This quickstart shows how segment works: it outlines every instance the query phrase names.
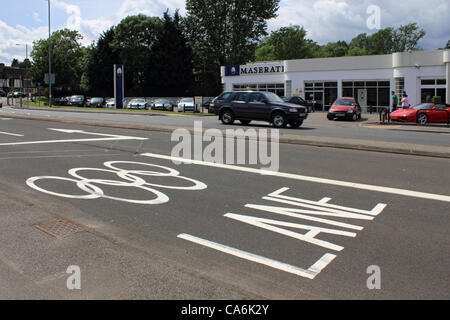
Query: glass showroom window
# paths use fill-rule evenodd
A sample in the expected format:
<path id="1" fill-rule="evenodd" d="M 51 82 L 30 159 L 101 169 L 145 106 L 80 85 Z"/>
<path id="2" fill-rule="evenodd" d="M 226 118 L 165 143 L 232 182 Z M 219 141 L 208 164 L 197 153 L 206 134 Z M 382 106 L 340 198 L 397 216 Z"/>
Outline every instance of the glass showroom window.
<path id="1" fill-rule="evenodd" d="M 367 106 L 389 106 L 390 96 L 389 89 L 390 91 L 390 82 L 386 80 L 378 81 L 373 80 L 369 81 L 343 81 L 343 87 L 342 91 L 344 97 L 353 97 L 358 99 L 358 90 L 366 90 L 367 94 Z"/>
<path id="2" fill-rule="evenodd" d="M 324 81 L 308 81 L 304 83 L 305 89 L 305 99 L 309 101 L 315 101 L 314 109 L 318 110 L 322 110 L 327 111 L 331 105 L 337 98 L 337 82 L 333 81 L 326 82 Z"/>
<path id="3" fill-rule="evenodd" d="M 233 91 L 251 90 L 258 91 L 272 92 L 280 96 L 284 96 L 284 83 L 274 83 L 268 84 L 262 83 L 264 84 L 233 84 Z"/>
<path id="4" fill-rule="evenodd" d="M 435 96 L 439 96 L 441 97 L 441 101 L 445 102 L 446 96 L 446 79 L 422 79 L 421 82 L 421 103 L 430 102 L 431 102 L 433 97 Z"/>

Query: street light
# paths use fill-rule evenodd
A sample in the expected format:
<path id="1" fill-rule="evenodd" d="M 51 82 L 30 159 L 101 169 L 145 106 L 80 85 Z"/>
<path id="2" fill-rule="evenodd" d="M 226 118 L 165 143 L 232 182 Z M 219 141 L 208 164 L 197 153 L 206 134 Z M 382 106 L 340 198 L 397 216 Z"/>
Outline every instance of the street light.
<path id="1" fill-rule="evenodd" d="M 26 48 L 26 59 L 24 60 L 28 60 L 28 46 L 29 45 L 25 44 Z M 16 46 L 21 46 L 24 44 L 16 44 Z"/>

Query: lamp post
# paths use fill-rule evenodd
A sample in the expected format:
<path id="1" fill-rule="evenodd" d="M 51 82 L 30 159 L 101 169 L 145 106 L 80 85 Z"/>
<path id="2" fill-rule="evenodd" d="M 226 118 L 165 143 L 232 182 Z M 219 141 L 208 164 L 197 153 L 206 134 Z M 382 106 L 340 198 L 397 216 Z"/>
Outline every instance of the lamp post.
<path id="1" fill-rule="evenodd" d="M 25 44 L 26 48 L 26 59 L 24 60 L 28 60 L 28 44 Z M 16 46 L 21 46 L 24 44 L 16 44 Z"/>

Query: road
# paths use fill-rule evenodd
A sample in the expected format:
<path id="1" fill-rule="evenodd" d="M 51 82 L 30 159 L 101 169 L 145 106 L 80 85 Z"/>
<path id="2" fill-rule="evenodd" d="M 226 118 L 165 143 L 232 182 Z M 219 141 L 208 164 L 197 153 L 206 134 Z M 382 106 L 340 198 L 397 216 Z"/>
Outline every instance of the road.
<path id="1" fill-rule="evenodd" d="M 176 144 L 168 134 L 138 130 L 95 127 L 48 121 L 14 119 L 3 116 L 0 120 L 0 195 L 1 199 L 0 254 L 0 298 L 185 299 L 449 299 L 449 221 L 449 159 L 444 159 L 280 144 L 279 172 L 262 174 L 257 165 L 217 166 L 201 159 L 193 163 L 175 164 L 171 152 Z M 82 225 L 83 231 L 60 239 L 36 229 L 36 225 L 64 217 Z M 81 290 L 68 290 L 66 269 L 73 264 L 81 268 Z M 368 280 L 374 267 L 380 271 L 380 289 L 368 289 Z"/>
<path id="2" fill-rule="evenodd" d="M 346 121 L 327 121 L 325 113 L 318 112 L 314 113 L 310 113 L 308 118 L 300 128 L 296 130 L 292 130 L 288 128 L 279 131 L 281 133 L 302 136 L 330 137 L 346 139 L 359 139 L 373 141 L 395 143 L 410 143 L 422 145 L 439 146 L 450 147 L 450 141 L 448 138 L 450 131 L 448 127 L 431 127 L 435 130 L 417 132 L 413 130 L 381 130 L 374 124 L 378 119 L 378 115 L 374 114 L 363 114 L 363 121 L 354 123 Z M 0 114 L 6 117 L 12 114 L 48 117 L 62 119 L 94 120 L 108 122 L 174 126 L 193 127 L 195 122 L 201 119 L 203 128 L 215 128 L 224 129 L 229 128 L 220 123 L 216 116 L 208 116 L 204 117 L 194 116 L 169 116 L 161 114 L 149 113 L 102 113 L 74 111 L 75 110 L 56 111 L 36 110 L 4 107 L 0 110 Z M 254 122 L 247 127 L 249 128 L 265 128 L 269 127 L 269 123 L 259 122 Z"/>

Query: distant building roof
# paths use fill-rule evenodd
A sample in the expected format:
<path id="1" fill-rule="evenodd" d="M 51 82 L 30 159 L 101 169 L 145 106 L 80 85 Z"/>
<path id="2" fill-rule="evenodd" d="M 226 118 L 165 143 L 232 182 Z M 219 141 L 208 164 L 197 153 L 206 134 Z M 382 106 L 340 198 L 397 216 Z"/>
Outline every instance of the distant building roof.
<path id="1" fill-rule="evenodd" d="M 22 79 L 20 78 L 27 79 L 31 79 L 31 75 L 29 71 L 27 69 L 14 67 L 5 66 L 3 63 L 0 63 L 0 79 Z"/>

